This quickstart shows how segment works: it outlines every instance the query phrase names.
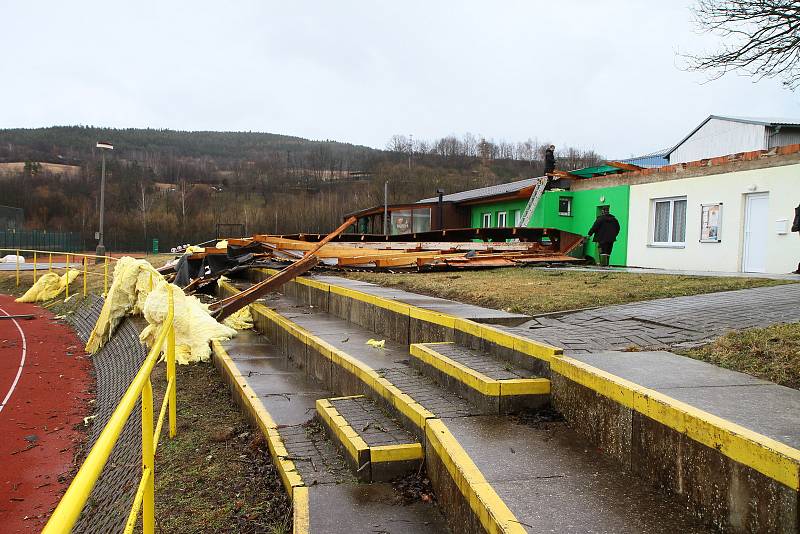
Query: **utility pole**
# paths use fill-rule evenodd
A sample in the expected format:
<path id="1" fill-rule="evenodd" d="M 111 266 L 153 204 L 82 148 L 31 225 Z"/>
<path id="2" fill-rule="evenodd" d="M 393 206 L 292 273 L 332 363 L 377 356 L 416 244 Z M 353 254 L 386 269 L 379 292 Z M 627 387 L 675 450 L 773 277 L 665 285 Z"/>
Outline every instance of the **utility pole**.
<path id="1" fill-rule="evenodd" d="M 388 227 L 389 229 L 388 222 L 388 186 L 389 182 L 385 180 L 384 195 L 384 216 L 383 225 L 384 235 L 388 237 Z"/>
<path id="2" fill-rule="evenodd" d="M 99 241 L 96 250 L 96 263 L 101 263 L 103 260 L 98 256 L 105 256 L 106 252 L 104 244 L 104 200 L 105 178 L 106 167 L 105 154 L 107 150 L 113 150 L 113 145 L 106 142 L 97 142 L 96 147 L 101 149 L 102 158 L 101 171 L 100 203 L 99 224 L 99 230 L 98 235 Z"/>
<path id="3" fill-rule="evenodd" d="M 409 134 L 409 150 L 408 163 L 408 167 L 410 170 L 412 165 L 413 147 L 413 134 Z"/>

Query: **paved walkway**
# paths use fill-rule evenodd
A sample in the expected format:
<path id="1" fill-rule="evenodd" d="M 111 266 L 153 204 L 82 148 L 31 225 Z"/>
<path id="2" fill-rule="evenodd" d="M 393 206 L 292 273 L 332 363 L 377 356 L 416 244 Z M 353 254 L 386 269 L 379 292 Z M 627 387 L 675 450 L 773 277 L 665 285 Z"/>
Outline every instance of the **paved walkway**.
<path id="1" fill-rule="evenodd" d="M 535 318 L 519 326 L 506 328 L 518 334 L 563 348 L 568 355 L 631 348 L 664 348 L 690 345 L 718 337 L 729 331 L 800 321 L 800 284 L 785 285 L 662 299 L 607 307 L 573 313 Z"/>
<path id="2" fill-rule="evenodd" d="M 783 280 L 800 281 L 800 275 L 792 273 L 758 273 L 736 272 L 698 271 L 691 271 L 660 269 L 643 268 L 639 267 L 615 267 L 605 268 L 594 266 L 575 266 L 573 267 L 528 267 L 532 269 L 543 270 L 577 271 L 590 272 L 618 272 L 642 274 L 694 276 L 713 277 L 746 278 L 759 278 L 779 280 Z"/>

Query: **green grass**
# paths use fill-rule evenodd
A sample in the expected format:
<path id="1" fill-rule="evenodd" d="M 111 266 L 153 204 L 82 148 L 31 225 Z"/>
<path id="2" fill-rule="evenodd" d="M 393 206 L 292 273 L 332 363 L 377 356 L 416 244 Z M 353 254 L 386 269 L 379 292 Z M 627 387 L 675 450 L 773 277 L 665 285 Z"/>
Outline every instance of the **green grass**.
<path id="1" fill-rule="evenodd" d="M 682 354 L 726 368 L 738 371 L 796 389 L 800 389 L 800 322 L 753 329 L 730 333 L 705 346 L 682 352 Z"/>
<path id="2" fill-rule="evenodd" d="M 604 272 L 566 271 L 549 271 L 520 268 L 506 268 L 493 270 L 428 273 L 346 273 L 347 277 L 415 292 L 517 313 L 536 314 L 680 296 L 782 284 L 788 282 L 756 278 L 734 278 Z"/>

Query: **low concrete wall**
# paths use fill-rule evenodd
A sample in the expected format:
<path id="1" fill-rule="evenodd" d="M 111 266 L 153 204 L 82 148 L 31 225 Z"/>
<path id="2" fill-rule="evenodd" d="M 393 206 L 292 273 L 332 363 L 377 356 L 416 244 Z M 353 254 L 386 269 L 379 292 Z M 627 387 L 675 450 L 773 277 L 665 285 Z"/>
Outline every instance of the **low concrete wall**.
<path id="1" fill-rule="evenodd" d="M 574 429 L 626 469 L 683 498 L 693 512 L 722 529 L 732 532 L 800 532 L 800 451 L 666 396 L 562 355 L 561 350 L 510 334 L 494 327 L 418 308 L 349 289 L 300 278 L 284 285 L 285 293 L 309 305 L 312 301 L 330 313 L 402 343 L 454 341 L 465 346 L 484 351 L 550 378 L 552 402 Z M 363 369 L 342 359 L 331 373 L 332 389 L 341 394 L 365 394 L 373 397 L 383 387 L 382 397 L 417 434 L 420 439 L 425 439 L 426 420 L 433 419 L 398 400 L 402 392 L 390 392 Z M 303 352 L 300 346 L 284 341 L 288 350 L 299 354 Z M 447 501 L 447 482 L 437 483 Z M 441 469 L 434 459 L 427 461 L 432 469 Z M 448 505 L 455 509 L 461 504 L 451 501 Z"/>
<path id="2" fill-rule="evenodd" d="M 800 459 L 799 451 L 650 389 L 634 384 L 581 362 L 564 357 L 554 363 L 551 378 L 552 405 L 590 442 L 604 451 L 624 468 L 684 499 L 692 511 L 725 532 L 760 532 L 793 533 L 798 531 L 798 482 Z"/>

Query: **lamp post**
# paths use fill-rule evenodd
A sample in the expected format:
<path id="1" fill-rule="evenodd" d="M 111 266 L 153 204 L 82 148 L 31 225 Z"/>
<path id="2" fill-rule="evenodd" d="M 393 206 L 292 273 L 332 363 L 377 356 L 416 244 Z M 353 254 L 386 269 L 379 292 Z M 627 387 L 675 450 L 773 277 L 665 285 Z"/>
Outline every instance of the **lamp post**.
<path id="1" fill-rule="evenodd" d="M 100 203 L 99 224 L 99 230 L 98 235 L 99 241 L 96 250 L 96 263 L 100 263 L 102 261 L 100 256 L 105 256 L 106 250 L 104 244 L 104 200 L 105 178 L 105 170 L 106 166 L 105 159 L 105 154 L 107 150 L 113 150 L 113 145 L 106 142 L 97 142 L 96 147 L 101 149 L 102 158 L 101 171 Z"/>

